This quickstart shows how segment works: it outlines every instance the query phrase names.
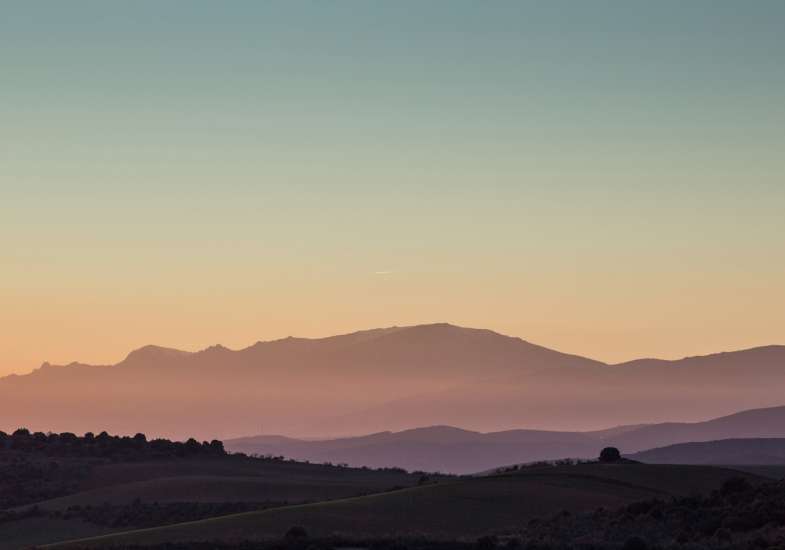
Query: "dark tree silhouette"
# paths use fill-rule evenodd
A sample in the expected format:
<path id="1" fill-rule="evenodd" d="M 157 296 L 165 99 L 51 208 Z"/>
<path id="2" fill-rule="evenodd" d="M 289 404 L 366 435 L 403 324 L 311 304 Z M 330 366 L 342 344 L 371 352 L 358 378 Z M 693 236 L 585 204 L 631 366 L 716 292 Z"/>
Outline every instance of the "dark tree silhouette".
<path id="1" fill-rule="evenodd" d="M 186 443 L 161 439 L 148 440 L 145 434 L 139 433 L 132 437 L 111 435 L 104 431 L 96 436 L 90 432 L 81 437 L 69 432 L 57 433 L 31 432 L 23 427 L 10 434 L 0 431 L 0 451 L 9 450 L 30 453 L 38 453 L 45 456 L 74 457 L 92 457 L 115 460 L 128 460 L 154 458 L 200 456 L 226 456 L 222 442 L 216 440 L 200 443 L 191 437 Z"/>
<path id="2" fill-rule="evenodd" d="M 599 457 L 599 461 L 605 463 L 617 462 L 621 460 L 621 456 L 620 452 L 617 448 L 613 447 L 605 447 L 601 452 Z"/>

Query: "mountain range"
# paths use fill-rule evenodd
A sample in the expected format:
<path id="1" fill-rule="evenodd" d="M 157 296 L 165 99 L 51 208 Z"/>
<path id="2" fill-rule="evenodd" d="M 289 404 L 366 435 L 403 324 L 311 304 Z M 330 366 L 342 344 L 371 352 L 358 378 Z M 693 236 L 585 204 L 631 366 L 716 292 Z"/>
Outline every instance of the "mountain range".
<path id="1" fill-rule="evenodd" d="M 290 338 L 258 343 L 237 351 L 216 345 L 195 353 L 149 345 L 134 351 L 118 364 L 98 366 L 76 363 L 60 366 L 46 364 L 29 374 L 0 378 L 0 429 L 12 430 L 22 425 L 32 430 L 139 432 L 176 438 L 191 436 L 222 439 L 254 433 L 281 433 L 293 436 L 336 437 L 430 425 L 457 425 L 473 431 L 498 432 L 526 426 L 546 430 L 590 431 L 610 426 L 682 420 L 695 421 L 749 408 L 782 404 L 785 385 L 785 346 L 770 346 L 671 361 L 647 359 L 614 365 L 549 349 L 488 330 L 464 328 L 442 323 L 421 326 L 384 328 L 319 339 Z M 638 437 L 647 438 L 645 429 Z"/>

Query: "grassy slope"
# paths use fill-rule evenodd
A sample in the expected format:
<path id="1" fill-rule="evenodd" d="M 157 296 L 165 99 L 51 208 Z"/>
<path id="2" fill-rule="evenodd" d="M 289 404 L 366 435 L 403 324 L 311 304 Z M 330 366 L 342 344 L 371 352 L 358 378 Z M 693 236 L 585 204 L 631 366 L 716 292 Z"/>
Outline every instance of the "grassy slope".
<path id="1" fill-rule="evenodd" d="M 74 494 L 37 503 L 42 510 L 64 510 L 71 506 L 100 506 L 106 503 L 118 505 L 129 504 L 137 498 L 145 502 L 284 502 L 293 503 L 312 502 L 342 498 L 388 490 L 394 487 L 415 485 L 419 477 L 398 472 L 340 468 L 312 464 L 244 459 L 240 457 L 183 459 L 108 464 L 95 467 L 80 484 L 83 490 Z M 32 518 L 22 521 L 0 523 L 0 550 L 104 534 L 112 530 L 75 520 L 59 520 L 43 518 Z M 46 527 L 33 527 L 38 523 L 46 523 Z"/>
<path id="2" fill-rule="evenodd" d="M 778 480 L 785 479 L 785 465 L 730 465 L 726 467 L 752 474 Z"/>
<path id="3" fill-rule="evenodd" d="M 38 507 L 48 510 L 61 510 L 74 505 L 128 504 L 137 499 L 147 502 L 266 502 L 270 501 L 296 503 L 342 498 L 414 485 L 419 477 L 403 473 L 329 467 L 313 464 L 247 460 L 236 457 L 229 459 L 211 459 L 179 460 L 108 464 L 96 468 L 82 484 L 83 491 L 70 495 L 39 502 Z"/>
<path id="4" fill-rule="evenodd" d="M 641 499 L 706 492 L 718 487 L 724 480 L 740 473 L 731 470 L 707 467 L 644 465 L 583 465 L 521 472 L 513 474 L 447 482 L 434 485 L 405 489 L 389 493 L 316 504 L 285 507 L 97 538 L 85 542 L 97 546 L 116 542 L 133 543 L 151 543 L 172 541 L 227 540 L 279 537 L 292 525 L 303 525 L 309 534 L 318 536 L 333 534 L 380 536 L 387 534 L 423 534 L 433 537 L 469 537 L 519 527 L 531 518 L 555 513 L 565 509 L 573 511 L 618 506 Z"/>
<path id="5" fill-rule="evenodd" d="M 379 487 L 366 487 L 325 480 L 316 480 L 308 484 L 300 480 L 292 481 L 288 480 L 274 481 L 256 477 L 207 476 L 181 476 L 183 477 L 160 478 L 104 487 L 46 501 L 38 504 L 39 508 L 47 510 L 63 510 L 75 505 L 99 505 L 106 503 L 117 505 L 128 504 L 137 499 L 148 502 L 278 502 L 299 503 L 328 500 L 356 495 L 360 492 L 383 489 Z"/>
<path id="6" fill-rule="evenodd" d="M 384 489 L 397 485 L 410 485 L 416 483 L 418 477 L 398 472 L 331 467 L 315 464 L 247 459 L 239 457 L 226 457 L 217 459 L 201 459 L 167 460 L 109 464 L 96 467 L 82 484 L 84 490 L 102 488 L 114 485 L 165 478 L 182 477 L 235 477 L 252 478 L 278 483 L 283 482 L 304 485 L 342 485 L 353 489 L 357 492 L 365 489 L 372 490 Z"/>
<path id="7" fill-rule="evenodd" d="M 68 520 L 37 517 L 3 524 L 0 529 L 0 550 L 18 550 L 22 548 L 28 548 L 34 545 L 45 544 L 54 540 L 63 540 L 100 535 L 111 532 L 110 529 L 75 520 Z"/>

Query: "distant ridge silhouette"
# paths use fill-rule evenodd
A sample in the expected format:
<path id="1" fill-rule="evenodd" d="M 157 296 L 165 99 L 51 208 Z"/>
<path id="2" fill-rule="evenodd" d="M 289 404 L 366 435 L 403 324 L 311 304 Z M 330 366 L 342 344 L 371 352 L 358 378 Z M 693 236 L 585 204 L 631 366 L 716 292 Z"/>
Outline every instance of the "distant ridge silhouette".
<path id="1" fill-rule="evenodd" d="M 615 365 L 553 350 L 491 331 L 440 324 L 383 328 L 318 339 L 292 338 L 257 343 L 238 351 L 215 345 L 195 353 L 148 345 L 132 352 L 116 365 L 93 366 L 77 363 L 61 366 L 46 364 L 29 374 L 0 378 L 0 429 L 11 430 L 21 426 L 44 431 L 108 431 L 133 434 L 139 431 L 174 438 L 190 435 L 221 439 L 258 432 L 321 437 L 398 430 L 420 425 L 457 425 L 480 431 L 497 431 L 525 426 L 575 431 L 615 425 L 676 420 L 697 420 L 748 408 L 781 404 L 785 380 L 785 346 L 771 346 L 672 361 L 647 359 Z"/>
<path id="2" fill-rule="evenodd" d="M 440 471 L 464 474 L 485 471 L 499 466 L 565 458 L 594 458 L 600 448 L 606 446 L 618 447 L 631 458 L 645 462 L 685 464 L 785 464 L 785 406 L 762 409 L 749 410 L 703 422 L 621 426 L 609 429 L 583 432 L 542 431 L 522 429 L 483 433 L 446 426 L 435 426 L 411 429 L 398 432 L 383 432 L 364 436 L 316 441 L 308 441 L 278 436 L 256 436 L 233 439 L 225 442 L 228 450 L 249 454 L 266 454 L 319 462 L 346 463 L 350 465 L 375 467 L 398 466 L 413 470 Z"/>
<path id="3" fill-rule="evenodd" d="M 681 443 L 639 452 L 628 456 L 633 459 L 652 464 L 684 464 L 707 465 L 764 465 L 768 466 L 785 465 L 785 438 L 744 438 L 740 439 L 725 439 L 721 440 Z"/>

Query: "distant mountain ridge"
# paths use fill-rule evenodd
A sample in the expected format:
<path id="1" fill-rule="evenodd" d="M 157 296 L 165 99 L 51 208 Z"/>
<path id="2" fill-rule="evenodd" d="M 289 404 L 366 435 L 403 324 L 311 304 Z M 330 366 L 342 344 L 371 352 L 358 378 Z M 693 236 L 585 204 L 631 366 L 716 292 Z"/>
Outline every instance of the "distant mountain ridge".
<path id="1" fill-rule="evenodd" d="M 679 359 L 674 359 L 670 360 L 651 358 L 637 359 L 620 363 L 613 364 L 612 366 L 624 367 L 652 367 L 669 365 L 680 366 L 703 365 L 709 365 L 714 368 L 723 366 L 725 362 L 732 363 L 738 354 L 743 354 L 752 359 L 773 359 L 777 360 L 785 347 L 782 345 L 766 345 L 734 351 L 727 351 L 699 356 L 690 356 Z"/>
<path id="2" fill-rule="evenodd" d="M 705 441 L 682 443 L 651 449 L 628 455 L 632 459 L 651 464 L 683 464 L 706 465 L 764 465 L 768 466 L 779 465 L 785 465 L 785 438 L 737 438 L 711 441 Z"/>
<path id="3" fill-rule="evenodd" d="M 400 430 L 419 425 L 459 425 L 475 431 L 501 431 L 525 425 L 550 430 L 589 430 L 612 425 L 706 418 L 748 408 L 780 404 L 785 382 L 785 346 L 773 346 L 674 361 L 645 360 L 615 365 L 557 351 L 485 329 L 473 329 L 440 324 L 374 329 L 319 339 L 290 338 L 258 343 L 237 351 L 216 345 L 194 353 L 156 346 L 141 347 L 115 365 L 96 366 L 73 363 L 65 366 L 45 365 L 29 374 L 0 378 L 0 429 L 11 430 L 21 426 L 44 431 L 108 431 L 133 434 L 139 431 L 175 438 L 191 436 L 224 439 L 248 433 L 281 433 L 299 436 L 337 436 Z"/>
<path id="4" fill-rule="evenodd" d="M 227 450 L 249 454 L 267 454 L 317 462 L 345 463 L 354 466 L 384 467 L 397 466 L 412 470 L 439 471 L 462 474 L 475 473 L 506 465 L 564 458 L 595 458 L 603 446 L 616 446 L 631 458 L 643 462 L 685 464 L 785 464 L 785 406 L 751 410 L 703 422 L 624 426 L 603 430 L 584 432 L 565 432 L 522 429 L 483 433 L 447 426 L 434 426 L 394 432 L 385 432 L 350 438 L 316 441 L 307 441 L 277 436 L 262 436 L 239 438 L 225 441 Z"/>

